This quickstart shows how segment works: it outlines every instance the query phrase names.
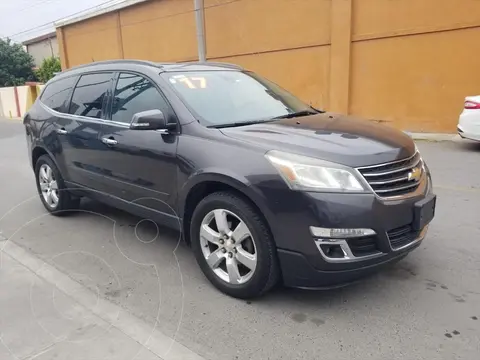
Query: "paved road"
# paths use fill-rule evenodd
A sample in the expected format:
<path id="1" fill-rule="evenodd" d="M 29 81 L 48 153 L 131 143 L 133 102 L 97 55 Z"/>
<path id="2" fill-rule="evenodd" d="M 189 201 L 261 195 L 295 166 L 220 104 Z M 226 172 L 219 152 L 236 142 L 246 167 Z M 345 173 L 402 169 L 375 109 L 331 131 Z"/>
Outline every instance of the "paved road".
<path id="1" fill-rule="evenodd" d="M 361 283 L 340 290 L 321 292 L 280 289 L 259 300 L 241 301 L 224 296 L 212 288 L 200 272 L 189 249 L 178 243 L 178 234 L 161 228 L 157 230 L 154 225 L 122 212 L 97 203 L 86 201 L 82 203 L 82 212 L 66 218 L 55 218 L 46 214 L 36 196 L 33 174 L 28 165 L 22 125 L 0 120 L 0 229 L 9 240 L 27 250 L 89 289 L 98 296 L 121 308 L 152 327 L 156 323 L 160 331 L 207 359 L 398 359 L 478 359 L 480 349 L 480 146 L 469 143 L 418 143 L 419 148 L 432 170 L 437 193 L 439 197 L 437 215 L 426 239 L 419 249 L 394 267 Z M 2 320 L 0 311 L 0 329 L 8 330 L 8 322 Z M 0 291 L 2 300 L 10 296 Z M 90 346 L 87 340 L 81 346 Z M 18 304 L 11 303 L 12 310 Z"/>

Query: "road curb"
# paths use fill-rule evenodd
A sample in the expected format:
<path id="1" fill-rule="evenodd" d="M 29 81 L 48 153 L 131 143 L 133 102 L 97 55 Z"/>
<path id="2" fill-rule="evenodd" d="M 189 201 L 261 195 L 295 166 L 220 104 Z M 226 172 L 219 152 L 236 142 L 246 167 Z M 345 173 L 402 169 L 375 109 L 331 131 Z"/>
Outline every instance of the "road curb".
<path id="1" fill-rule="evenodd" d="M 93 309 L 88 307 L 92 292 L 88 289 L 68 276 L 42 260 L 29 253 L 27 250 L 4 238 L 4 241 L 0 240 L 0 251 L 30 270 L 39 277 L 50 283 L 89 311 L 139 344 L 143 346 L 161 359 L 166 360 L 205 360 L 204 358 L 162 333 L 158 330 L 132 315 L 122 308 L 102 298 L 98 298 L 97 306 Z"/>
<path id="2" fill-rule="evenodd" d="M 440 142 L 443 141 L 462 141 L 463 139 L 457 134 L 434 133 L 414 133 L 405 131 L 405 133 L 415 140 L 424 141 Z"/>

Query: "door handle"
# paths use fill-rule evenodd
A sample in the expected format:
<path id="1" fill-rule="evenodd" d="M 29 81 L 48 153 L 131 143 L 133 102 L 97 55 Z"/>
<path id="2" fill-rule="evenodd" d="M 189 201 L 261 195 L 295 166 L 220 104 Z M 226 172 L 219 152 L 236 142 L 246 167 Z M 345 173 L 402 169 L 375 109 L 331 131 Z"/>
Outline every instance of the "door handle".
<path id="1" fill-rule="evenodd" d="M 119 142 L 113 138 L 109 137 L 105 137 L 100 140 L 105 144 L 109 146 L 113 146 L 117 144 Z"/>
<path id="2" fill-rule="evenodd" d="M 68 133 L 66 129 L 65 131 L 65 128 L 61 127 L 63 128 L 56 129 L 56 132 L 59 134 L 64 135 Z"/>

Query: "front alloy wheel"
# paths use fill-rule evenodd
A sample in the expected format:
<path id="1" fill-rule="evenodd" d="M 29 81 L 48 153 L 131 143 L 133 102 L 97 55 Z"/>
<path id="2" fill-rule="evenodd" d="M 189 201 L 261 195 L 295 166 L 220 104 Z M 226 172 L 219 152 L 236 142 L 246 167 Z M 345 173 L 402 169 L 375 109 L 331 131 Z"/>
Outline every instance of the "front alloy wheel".
<path id="1" fill-rule="evenodd" d="M 202 251 L 207 263 L 214 273 L 222 280 L 231 284 L 242 284 L 248 281 L 253 275 L 255 271 L 257 263 L 257 256 L 254 238 L 246 224 L 236 215 L 232 212 L 225 209 L 216 209 L 208 213 L 203 219 L 200 231 L 200 240 Z"/>
<path id="2" fill-rule="evenodd" d="M 210 194 L 200 201 L 193 212 L 189 226 L 191 245 L 200 268 L 211 283 L 223 292 L 231 296 L 244 299 L 260 296 L 270 290 L 278 281 L 280 274 L 274 241 L 267 223 L 260 212 L 250 200 L 235 192 L 223 191 Z"/>

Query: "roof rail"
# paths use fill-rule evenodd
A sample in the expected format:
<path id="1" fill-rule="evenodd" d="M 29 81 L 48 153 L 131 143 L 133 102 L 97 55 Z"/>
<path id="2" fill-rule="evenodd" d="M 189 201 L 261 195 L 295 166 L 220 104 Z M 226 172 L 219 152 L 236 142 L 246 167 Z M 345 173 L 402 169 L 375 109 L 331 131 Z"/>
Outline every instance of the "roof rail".
<path id="1" fill-rule="evenodd" d="M 119 64 L 132 64 L 147 65 L 156 67 L 160 67 L 162 65 L 151 61 L 144 60 L 124 59 L 114 59 L 116 60 L 95 61 L 91 63 L 84 64 L 73 67 L 64 71 L 65 72 L 66 72 L 83 68 L 94 65 L 98 65 Z"/>
<path id="2" fill-rule="evenodd" d="M 240 70 L 244 69 L 240 66 L 235 64 L 220 62 L 186 62 L 170 63 L 172 62 L 159 63 L 145 60 L 125 59 L 113 59 L 115 60 L 96 61 L 89 63 L 76 66 L 61 72 L 60 74 L 65 73 L 79 69 L 85 68 L 94 65 L 122 64 L 133 64 L 146 65 L 154 67 L 161 69 L 167 66 L 180 67 L 192 65 L 196 65 L 215 66 L 233 69 Z"/>
<path id="3" fill-rule="evenodd" d="M 227 68 L 239 70 L 244 70 L 241 66 L 229 63 L 217 62 L 213 62 L 207 61 L 203 62 L 197 61 L 193 61 L 195 62 L 180 62 L 169 65 L 177 65 L 176 67 L 174 66 L 174 68 L 178 68 L 187 67 L 193 65 L 194 65 L 217 66 Z"/>
<path id="4" fill-rule="evenodd" d="M 205 65 L 217 66 L 235 69 L 239 70 L 243 70 L 243 67 L 240 66 L 235 64 L 223 62 L 214 62 L 206 61 L 204 62 L 194 62 L 194 64 Z"/>

